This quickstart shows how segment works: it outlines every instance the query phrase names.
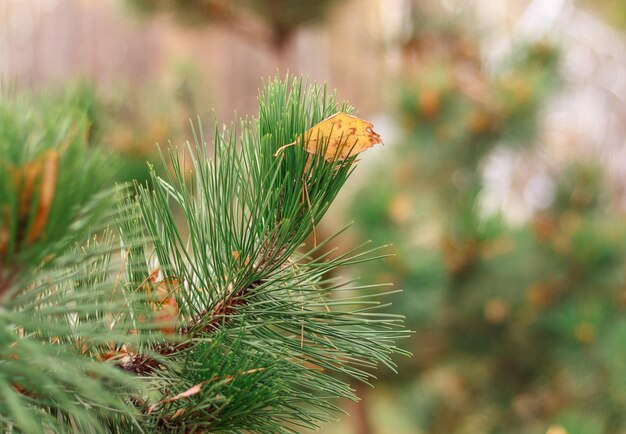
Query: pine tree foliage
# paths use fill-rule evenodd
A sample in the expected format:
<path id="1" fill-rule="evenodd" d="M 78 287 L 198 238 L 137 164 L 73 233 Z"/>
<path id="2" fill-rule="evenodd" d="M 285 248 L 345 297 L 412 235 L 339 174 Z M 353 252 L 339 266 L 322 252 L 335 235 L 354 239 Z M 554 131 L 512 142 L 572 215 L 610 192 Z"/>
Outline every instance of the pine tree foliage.
<path id="1" fill-rule="evenodd" d="M 624 267 L 626 234 L 623 220 L 617 215 L 600 167 L 590 159 L 541 173 L 554 181 L 554 199 L 533 215 L 527 224 L 511 226 L 502 215 L 485 215 L 480 208 L 483 188 L 482 162 L 496 148 L 531 159 L 542 108 L 558 80 L 558 50 L 543 42 L 519 48 L 509 63 L 490 69 L 483 63 L 475 36 L 445 28 L 439 33 L 431 28 L 410 45 L 417 69 L 403 78 L 398 104 L 405 134 L 390 159 L 380 164 L 374 183 L 365 184 L 351 207 L 359 230 L 376 241 L 394 242 L 396 256 L 367 267 L 367 279 L 374 281 L 392 281 L 406 290 L 395 300 L 417 331 L 410 347 L 416 355 L 400 371 L 413 377 L 394 383 L 396 414 L 406 418 L 417 432 L 440 433 L 615 433 L 624 431 L 624 374 Z"/>
<path id="2" fill-rule="evenodd" d="M 333 402 L 336 398 L 356 398 L 348 380 L 368 382 L 377 366 L 394 369 L 395 340 L 406 336 L 400 316 L 383 313 L 380 287 L 362 287 L 327 277 L 332 270 L 380 257 L 378 250 L 357 249 L 332 257 L 314 254 L 332 240 L 322 240 L 310 250 L 302 248 L 354 168 L 355 157 L 329 162 L 297 145 L 276 153 L 286 143 L 302 144 L 304 131 L 339 110 L 352 111 L 347 104 L 341 105 L 324 89 L 291 79 L 271 82 L 259 96 L 260 117 L 240 120 L 229 128 L 215 128 L 212 142 L 205 141 L 203 125 L 195 126 L 196 144 L 163 152 L 164 176 L 160 177 L 153 168 L 151 186 L 138 185 L 131 196 L 126 188 L 106 189 L 106 176 L 116 160 L 86 147 L 84 118 L 67 108 L 41 106 L 37 113 L 24 104 L 4 105 L 2 115 L 2 169 L 0 173 L 0 297 L 0 385 L 4 398 L 0 403 L 0 424 L 6 432 L 296 432 L 302 427 L 316 427 L 339 410 Z"/>
<path id="3" fill-rule="evenodd" d="M 354 398 L 348 384 L 337 380 L 334 374 L 362 381 L 372 378 L 371 370 L 380 364 L 393 369 L 394 340 L 404 335 L 396 316 L 380 313 L 376 292 L 365 297 L 358 289 L 324 277 L 332 269 L 370 259 L 374 251 L 352 251 L 332 259 L 298 250 L 330 205 L 354 167 L 354 158 L 327 163 L 322 156 L 313 155 L 296 146 L 276 156 L 278 148 L 301 139 L 304 131 L 339 110 L 351 110 L 347 105 L 339 106 L 327 92 L 295 80 L 291 84 L 274 80 L 261 95 L 259 119 L 241 121 L 239 127 L 215 132 L 212 159 L 205 154 L 205 142 L 200 125 L 196 144 L 182 160 L 175 151 L 170 153 L 174 173 L 167 179 L 154 179 L 154 192 L 140 187 L 138 207 L 163 278 L 182 316 L 175 329 L 186 340 L 178 346 L 156 349 L 164 358 L 162 369 L 149 373 L 168 386 L 150 419 L 175 431 L 200 426 L 208 430 L 274 432 L 314 426 L 318 420 L 327 420 L 336 409 L 328 400 L 339 397 Z M 143 372 L 150 361 L 139 354 L 125 369 Z M 189 403 L 167 398 L 198 387 Z M 131 263 L 149 263 L 152 253 L 143 251 Z M 175 226 L 176 209 L 184 216 L 185 227 Z"/>
<path id="4" fill-rule="evenodd" d="M 113 221 L 111 213 L 117 191 L 104 189 L 109 173 L 106 156 L 86 147 L 85 139 L 87 124 L 81 113 L 64 106 L 52 106 L 43 99 L 27 100 L 22 98 L 6 97 L 0 109 L 0 266 L 0 384 L 3 398 L 0 402 L 0 426 L 3 432 L 106 432 L 105 424 L 129 417 L 135 411 L 126 401 L 126 395 L 135 388 L 120 370 L 98 361 L 113 343 L 126 341 L 129 328 L 125 313 L 136 297 L 110 291 L 115 286 L 108 276 L 111 259 L 111 232 L 106 230 Z"/>

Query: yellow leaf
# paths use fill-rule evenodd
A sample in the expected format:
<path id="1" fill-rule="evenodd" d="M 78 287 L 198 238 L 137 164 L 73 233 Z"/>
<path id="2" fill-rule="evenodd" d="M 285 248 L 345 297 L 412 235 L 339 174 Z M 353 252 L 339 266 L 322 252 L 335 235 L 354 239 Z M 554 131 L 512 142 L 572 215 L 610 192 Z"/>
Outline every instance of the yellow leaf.
<path id="1" fill-rule="evenodd" d="M 373 131 L 373 125 L 369 122 L 342 112 L 338 112 L 315 125 L 304 133 L 304 145 L 307 152 L 320 155 L 323 153 L 323 156 L 326 161 L 343 160 L 360 153 L 379 143 L 383 144 L 379 135 Z M 286 147 L 295 144 L 295 143 L 282 147 L 276 154 Z"/>

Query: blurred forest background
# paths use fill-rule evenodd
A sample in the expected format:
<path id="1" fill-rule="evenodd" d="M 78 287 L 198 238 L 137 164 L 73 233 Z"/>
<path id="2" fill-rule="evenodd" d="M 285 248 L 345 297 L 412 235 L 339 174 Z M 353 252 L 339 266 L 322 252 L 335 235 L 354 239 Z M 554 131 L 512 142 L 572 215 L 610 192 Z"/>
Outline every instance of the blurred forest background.
<path id="1" fill-rule="evenodd" d="M 188 118 L 217 116 L 220 122 L 230 122 L 234 113 L 253 113 L 262 79 L 289 71 L 327 84 L 374 124 L 387 146 L 363 153 L 361 165 L 334 211 L 355 220 L 346 243 L 372 239 L 375 245 L 393 244 L 384 251 L 394 255 L 353 271 L 367 283 L 391 283 L 403 291 L 389 300 L 416 333 L 404 344 L 415 356 L 400 361 L 400 373 L 382 376 L 372 389 L 360 386 L 361 403 L 343 403 L 350 416 L 324 427 L 326 433 L 385 434 L 423 433 L 444 434 L 467 433 L 626 434 L 626 3 L 622 0 L 426 0 L 3 0 L 0 4 L 0 72 L 5 93 L 37 93 L 47 104 L 66 107 L 89 121 L 89 142 L 114 150 L 127 167 L 118 180 L 147 179 L 146 161 L 156 158 L 156 143 L 181 143 L 189 136 Z M 318 231 L 329 234 L 339 229 L 331 212 Z"/>

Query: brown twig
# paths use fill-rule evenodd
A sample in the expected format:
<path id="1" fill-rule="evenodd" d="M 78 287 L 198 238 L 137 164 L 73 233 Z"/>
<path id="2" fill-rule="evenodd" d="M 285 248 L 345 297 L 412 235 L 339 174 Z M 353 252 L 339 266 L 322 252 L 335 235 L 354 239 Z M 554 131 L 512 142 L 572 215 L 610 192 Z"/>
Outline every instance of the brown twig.
<path id="1" fill-rule="evenodd" d="M 262 280 L 258 279 L 245 288 L 239 290 L 223 300 L 217 303 L 212 312 L 205 310 L 193 316 L 188 323 L 180 327 L 177 332 L 178 335 L 189 337 L 185 341 L 177 344 L 165 342 L 155 345 L 151 351 L 161 357 L 168 357 L 186 350 L 192 346 L 192 338 L 200 334 L 208 334 L 216 332 L 220 326 L 224 325 L 237 307 L 244 304 L 244 296 L 254 288 L 261 284 Z M 125 371 L 134 373 L 138 375 L 149 375 L 161 366 L 160 361 L 148 354 L 139 353 L 120 361 L 118 366 Z"/>
<path id="2" fill-rule="evenodd" d="M 190 318 L 187 323 L 177 329 L 177 334 L 188 338 L 183 342 L 175 344 L 165 342 L 155 345 L 152 349 L 153 353 L 161 357 L 167 357 L 184 351 L 192 347 L 193 343 L 192 339 L 197 335 L 214 333 L 222 326 L 226 324 L 236 308 L 244 304 L 246 295 L 263 283 L 263 279 L 259 278 L 243 288 L 231 292 L 214 306 L 211 312 L 204 310 Z M 159 360 L 147 354 L 140 353 L 123 359 L 118 365 L 122 369 L 128 372 L 132 372 L 138 375 L 149 375 L 161 366 Z M 278 233 L 274 232 L 270 238 L 265 241 L 258 255 L 261 260 L 252 266 L 257 271 L 272 269 L 276 264 L 276 259 L 281 257 L 286 249 L 286 246 L 276 246 Z M 284 191 L 281 197 L 276 219 L 277 228 L 283 219 Z M 144 281 L 154 280 L 154 273 Z"/>

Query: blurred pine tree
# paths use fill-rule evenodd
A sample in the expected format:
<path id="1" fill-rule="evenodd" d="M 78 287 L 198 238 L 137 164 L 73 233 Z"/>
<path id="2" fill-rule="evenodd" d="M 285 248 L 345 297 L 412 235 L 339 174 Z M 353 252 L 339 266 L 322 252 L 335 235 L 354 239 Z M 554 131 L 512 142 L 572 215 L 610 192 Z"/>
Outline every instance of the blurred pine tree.
<path id="1" fill-rule="evenodd" d="M 379 165 L 371 181 L 356 195 L 352 209 L 361 237 L 394 242 L 395 256 L 366 269 L 367 280 L 394 283 L 405 291 L 395 301 L 417 332 L 411 345 L 414 382 L 405 381 L 411 370 L 406 366 L 395 396 L 404 396 L 400 412 L 411 419 L 418 433 L 622 433 L 626 427 L 626 384 L 624 300 L 626 248 L 626 226 L 605 199 L 607 189 L 599 168 L 588 162 L 570 166 L 558 174 L 554 201 L 523 227 L 511 228 L 501 216 L 482 216 L 480 204 L 483 183 L 481 165 L 495 147 L 524 150 L 534 143 L 540 110 L 557 82 L 558 50 L 546 42 L 519 47 L 508 62 L 491 71 L 484 66 L 477 37 L 460 25 L 416 10 L 411 35 L 405 42 L 404 57 L 408 72 L 400 80 L 398 117 L 405 133 L 392 158 Z"/>

